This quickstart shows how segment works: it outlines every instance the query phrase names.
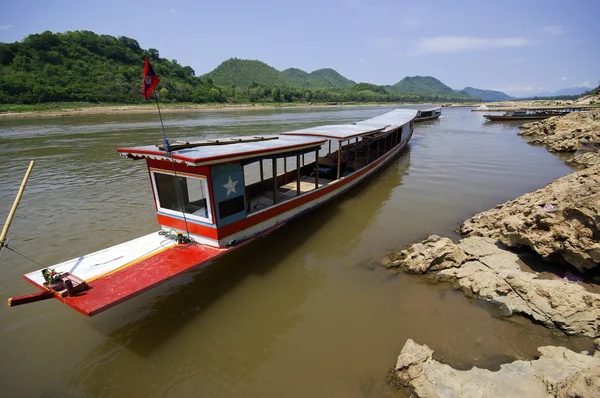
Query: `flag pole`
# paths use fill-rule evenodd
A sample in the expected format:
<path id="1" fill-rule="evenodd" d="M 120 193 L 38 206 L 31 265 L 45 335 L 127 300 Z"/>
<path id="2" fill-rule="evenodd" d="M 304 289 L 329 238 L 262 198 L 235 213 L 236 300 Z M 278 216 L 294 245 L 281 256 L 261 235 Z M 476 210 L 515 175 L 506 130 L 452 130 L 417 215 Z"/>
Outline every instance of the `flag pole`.
<path id="1" fill-rule="evenodd" d="M 161 124 L 163 135 L 163 140 L 165 152 L 170 153 L 170 148 L 169 143 L 167 139 L 163 121 L 159 103 L 157 91 L 154 91 L 154 95 L 156 102 L 159 116 Z"/>

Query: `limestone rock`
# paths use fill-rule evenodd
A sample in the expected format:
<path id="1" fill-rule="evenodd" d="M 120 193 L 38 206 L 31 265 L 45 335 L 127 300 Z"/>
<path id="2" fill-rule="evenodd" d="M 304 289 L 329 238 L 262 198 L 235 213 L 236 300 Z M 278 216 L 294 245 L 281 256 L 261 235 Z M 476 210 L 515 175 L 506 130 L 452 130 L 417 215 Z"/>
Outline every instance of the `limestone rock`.
<path id="1" fill-rule="evenodd" d="M 600 151 L 594 151 L 592 152 L 586 152 L 569 160 L 565 162 L 569 166 L 581 168 L 585 168 L 600 164 Z"/>
<path id="2" fill-rule="evenodd" d="M 467 371 L 456 370 L 433 359 L 431 350 L 426 346 L 421 346 L 409 339 L 403 348 L 396 365 L 391 372 L 391 382 L 399 386 L 409 386 L 420 397 L 527 397 L 577 396 L 582 397 L 600 396 L 600 358 L 571 351 L 562 347 L 545 346 L 538 349 L 541 355 L 539 359 L 531 361 L 517 361 L 502 365 L 500 370 L 495 372 L 475 367 Z"/>
<path id="3" fill-rule="evenodd" d="M 393 269 L 399 268 L 410 273 L 422 274 L 432 270 L 439 270 L 458 266 L 467 259 L 465 255 L 449 238 L 442 238 L 436 235 L 431 235 L 424 241 L 411 246 L 407 249 L 394 254 L 382 260 L 382 264 L 387 267 Z"/>
<path id="4" fill-rule="evenodd" d="M 399 269 L 414 273 L 428 273 L 431 278 L 452 282 L 469 296 L 474 296 L 497 303 L 505 307 L 508 312 L 523 314 L 550 327 L 556 327 L 571 335 L 582 335 L 595 338 L 600 336 L 600 295 L 586 291 L 580 284 L 561 280 L 539 279 L 536 273 L 521 271 L 519 258 L 516 254 L 498 247 L 494 239 L 482 237 L 468 237 L 455 244 L 449 239 L 433 236 L 392 256 L 398 259 L 393 261 Z"/>
<path id="5" fill-rule="evenodd" d="M 573 112 L 564 116 L 554 117 L 540 121 L 522 125 L 519 135 L 537 137 L 529 142 L 533 144 L 545 145 L 552 152 L 574 152 L 580 149 L 582 144 L 590 146 L 600 146 L 600 109 L 587 112 Z"/>
<path id="6" fill-rule="evenodd" d="M 459 231 L 466 236 L 480 236 L 493 238 L 510 247 L 529 247 L 546 259 L 560 259 L 582 271 L 594 268 L 600 263 L 600 244 L 597 239 L 600 235 L 600 164 L 563 177 L 532 193 L 527 194 L 478 214 L 463 223 Z"/>

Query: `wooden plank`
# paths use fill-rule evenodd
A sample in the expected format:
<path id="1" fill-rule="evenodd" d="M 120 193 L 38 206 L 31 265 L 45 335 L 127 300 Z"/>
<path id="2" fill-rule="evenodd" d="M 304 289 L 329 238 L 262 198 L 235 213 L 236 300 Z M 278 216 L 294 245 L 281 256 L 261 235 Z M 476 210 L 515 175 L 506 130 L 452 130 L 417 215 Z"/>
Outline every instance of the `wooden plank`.
<path id="1" fill-rule="evenodd" d="M 53 293 L 49 291 L 42 291 L 36 293 L 9 298 L 7 303 L 9 307 L 13 307 L 34 302 L 41 301 L 55 297 Z"/>

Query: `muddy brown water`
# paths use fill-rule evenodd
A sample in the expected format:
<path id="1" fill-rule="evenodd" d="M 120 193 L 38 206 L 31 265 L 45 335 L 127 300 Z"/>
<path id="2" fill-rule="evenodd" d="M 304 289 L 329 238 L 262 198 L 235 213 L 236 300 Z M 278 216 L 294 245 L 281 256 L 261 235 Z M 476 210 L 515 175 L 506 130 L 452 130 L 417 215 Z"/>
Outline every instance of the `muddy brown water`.
<path id="1" fill-rule="evenodd" d="M 470 299 L 446 284 L 432 284 L 412 275 L 391 275 L 383 268 L 370 266 L 371 260 L 432 233 L 455 237 L 454 229 L 467 217 L 541 186 L 571 171 L 557 157 L 516 135 L 518 124 L 486 123 L 481 114 L 464 109 L 444 109 L 442 119 L 417 125 L 409 146 L 389 167 L 345 195 L 203 269 L 190 272 L 89 320 L 54 300 L 14 308 L 0 307 L 0 383 L 4 396 L 89 396 L 354 397 L 403 396 L 407 393 L 386 385 L 386 374 L 408 337 L 433 348 L 435 357 L 462 369 L 474 365 L 491 369 L 516 358 L 532 359 L 541 345 L 562 345 L 578 350 L 589 348 L 589 341 L 568 337 L 519 317 L 504 318 L 498 307 Z M 13 249 L 46 266 L 150 233 L 157 229 L 150 187 L 144 163 L 118 157 L 116 147 L 160 142 L 159 121 L 151 115 L 117 115 L 42 119 L 0 120 L 0 220 L 4 221 L 30 158 L 37 162 L 9 235 Z M 203 112 L 165 115 L 169 136 L 182 138 L 271 133 L 328 123 L 351 122 L 385 113 L 386 107 L 341 108 Z M 0 296 L 5 298 L 35 291 L 20 276 L 41 267 L 9 251 L 1 260 Z"/>

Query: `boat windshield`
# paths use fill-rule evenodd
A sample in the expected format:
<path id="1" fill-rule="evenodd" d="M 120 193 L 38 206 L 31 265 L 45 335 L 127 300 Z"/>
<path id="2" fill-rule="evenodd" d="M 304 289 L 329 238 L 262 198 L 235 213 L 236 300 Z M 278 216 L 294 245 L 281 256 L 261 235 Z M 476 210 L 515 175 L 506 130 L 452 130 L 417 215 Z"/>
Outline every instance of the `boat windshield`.
<path id="1" fill-rule="evenodd" d="M 210 204 L 208 200 L 208 186 L 205 176 L 198 176 L 185 173 L 177 173 L 176 177 L 172 172 L 162 171 L 152 171 L 153 178 L 152 179 L 155 193 L 155 197 L 159 211 L 164 212 L 168 214 L 182 216 L 182 213 L 198 220 L 211 223 L 211 217 Z"/>

